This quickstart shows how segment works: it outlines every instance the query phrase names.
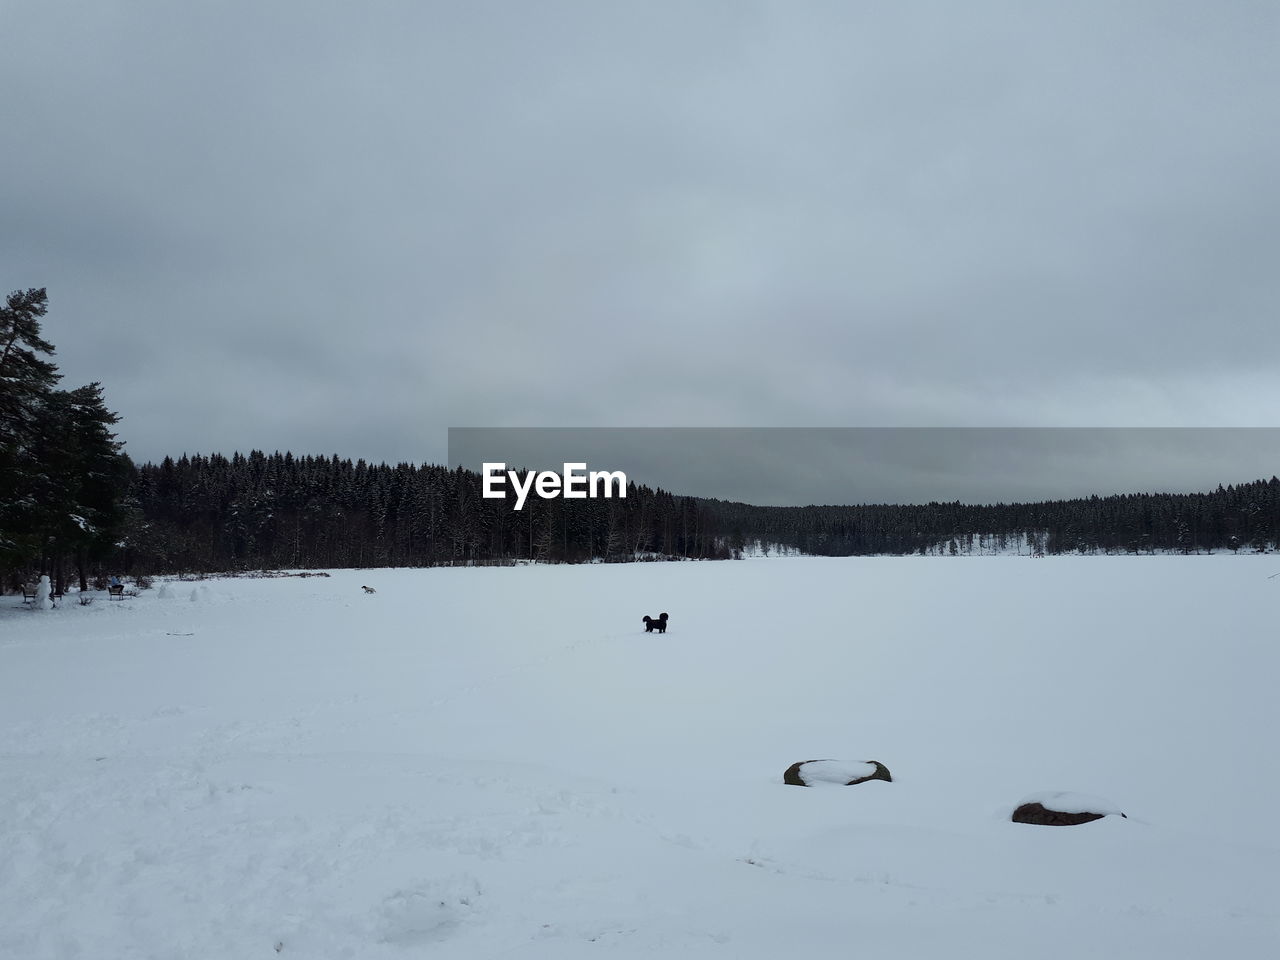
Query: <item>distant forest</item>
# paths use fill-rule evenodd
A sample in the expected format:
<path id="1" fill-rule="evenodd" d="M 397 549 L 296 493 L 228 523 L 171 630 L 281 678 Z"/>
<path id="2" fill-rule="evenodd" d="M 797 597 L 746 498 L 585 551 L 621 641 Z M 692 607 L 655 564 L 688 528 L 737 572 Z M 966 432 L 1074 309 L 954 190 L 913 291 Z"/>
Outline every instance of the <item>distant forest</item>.
<path id="1" fill-rule="evenodd" d="M 961 504 L 765 507 L 682 496 L 632 483 L 625 498 L 578 500 L 529 498 L 519 513 L 509 500 L 482 499 L 479 474 L 440 466 L 372 465 L 362 461 L 253 452 L 247 455 L 185 457 L 137 467 L 130 493 L 142 521 L 122 557 L 127 569 L 158 573 L 265 568 L 303 568 L 503 563 L 529 560 L 552 563 L 617 562 L 645 559 L 729 559 L 750 548 L 828 556 L 971 553 L 978 537 L 1043 553 L 1197 553 L 1217 549 L 1273 550 L 1280 539 L 1280 479 L 1235 485 L 1200 494 L 1137 494 L 1026 504 L 975 506 Z"/>
<path id="2" fill-rule="evenodd" d="M 0 309 L 0 588 L 12 589 L 46 573 L 61 590 L 74 575 L 82 588 L 110 573 L 135 575 L 313 568 L 600 562 L 675 559 L 730 559 L 754 552 L 795 552 L 821 556 L 934 554 L 955 555 L 1001 548 L 1040 554 L 1268 551 L 1280 544 L 1280 480 L 1274 477 L 1197 494 L 1136 494 L 1028 504 L 975 506 L 960 504 L 767 507 L 689 497 L 632 483 L 624 499 L 529 499 L 518 513 L 510 500 L 483 499 L 479 474 L 440 466 L 390 465 L 286 453 L 189 456 L 136 466 L 123 451 L 99 383 L 64 390 L 40 323 L 48 308 L 45 289 L 12 292 Z"/>

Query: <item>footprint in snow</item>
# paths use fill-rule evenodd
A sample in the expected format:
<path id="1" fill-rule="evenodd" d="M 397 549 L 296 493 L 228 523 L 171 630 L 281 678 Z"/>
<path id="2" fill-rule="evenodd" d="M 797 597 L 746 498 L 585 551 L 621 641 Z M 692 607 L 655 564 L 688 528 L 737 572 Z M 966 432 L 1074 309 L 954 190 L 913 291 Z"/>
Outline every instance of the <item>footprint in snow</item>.
<path id="1" fill-rule="evenodd" d="M 444 881 L 427 883 L 419 887 L 398 891 L 385 899 L 377 912 L 380 942 L 402 946 L 409 946 L 445 940 L 455 934 L 470 915 L 480 894 L 479 884 L 471 877 L 459 877 Z"/>

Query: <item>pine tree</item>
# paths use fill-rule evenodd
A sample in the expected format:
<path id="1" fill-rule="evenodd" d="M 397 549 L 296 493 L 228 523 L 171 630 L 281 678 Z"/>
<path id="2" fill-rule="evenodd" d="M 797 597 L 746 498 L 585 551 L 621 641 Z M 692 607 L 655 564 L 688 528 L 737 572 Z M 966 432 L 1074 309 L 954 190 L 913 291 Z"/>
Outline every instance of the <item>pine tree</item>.
<path id="1" fill-rule="evenodd" d="M 0 312 L 0 491 L 0 566 L 54 574 L 60 592 L 66 585 L 66 562 L 73 559 L 79 571 L 82 590 L 86 586 L 85 565 L 88 560 L 104 560 L 115 548 L 124 516 L 123 501 L 133 469 L 110 429 L 119 418 L 106 409 L 100 384 L 95 383 L 69 391 L 54 389 L 60 377 L 55 364 L 41 357 L 54 354 L 54 347 L 40 336 L 40 319 L 47 313 L 47 297 L 44 288 L 12 292 Z"/>
<path id="2" fill-rule="evenodd" d="M 47 297 L 45 289 L 32 289 L 10 293 L 0 311 L 0 568 L 21 567 L 39 550 L 34 512 L 37 506 L 38 481 L 33 451 L 39 437 L 42 416 L 50 392 L 59 379 L 56 365 L 40 357 L 53 355 L 54 347 L 40 336 L 40 319 L 47 313 Z"/>

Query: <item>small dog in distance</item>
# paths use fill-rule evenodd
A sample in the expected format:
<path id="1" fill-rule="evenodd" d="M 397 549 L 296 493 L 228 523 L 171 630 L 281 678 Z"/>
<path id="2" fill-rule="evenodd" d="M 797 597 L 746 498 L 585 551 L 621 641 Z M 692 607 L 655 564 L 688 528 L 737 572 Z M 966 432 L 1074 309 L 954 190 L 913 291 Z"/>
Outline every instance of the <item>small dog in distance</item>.
<path id="1" fill-rule="evenodd" d="M 646 626 L 645 633 L 656 631 L 660 633 L 665 634 L 668 618 L 668 613 L 662 612 L 658 618 L 652 618 L 646 615 L 642 619 Z"/>
<path id="2" fill-rule="evenodd" d="M 373 594 L 377 592 L 374 588 L 367 586 L 362 586 L 363 591 L 367 594 Z"/>

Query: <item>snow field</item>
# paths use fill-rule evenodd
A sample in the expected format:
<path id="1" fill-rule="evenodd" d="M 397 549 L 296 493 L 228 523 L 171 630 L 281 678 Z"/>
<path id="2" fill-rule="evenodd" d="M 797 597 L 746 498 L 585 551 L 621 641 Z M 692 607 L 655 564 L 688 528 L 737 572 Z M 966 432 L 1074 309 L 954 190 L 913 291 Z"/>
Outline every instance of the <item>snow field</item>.
<path id="1" fill-rule="evenodd" d="M 644 957 L 775 957 L 806 949 L 896 957 L 1265 956 L 1280 946 L 1276 902 L 1280 845 L 1262 807 L 1280 783 L 1269 735 L 1280 717 L 1271 689 L 1279 660 L 1268 630 L 1279 598 L 1269 557 L 1018 558 L 757 559 L 750 562 L 334 572 L 331 578 L 173 582 L 129 600 L 41 612 L 0 597 L 0 957 Z M 1128 814 L 1074 827 L 1033 827 L 1006 820 L 1027 796 L 1060 789 L 1098 795 Z M 895 781 L 803 789 L 780 782 L 789 763 L 825 758 L 884 761 Z M 641 615 L 672 614 L 667 635 L 645 634 Z"/>

